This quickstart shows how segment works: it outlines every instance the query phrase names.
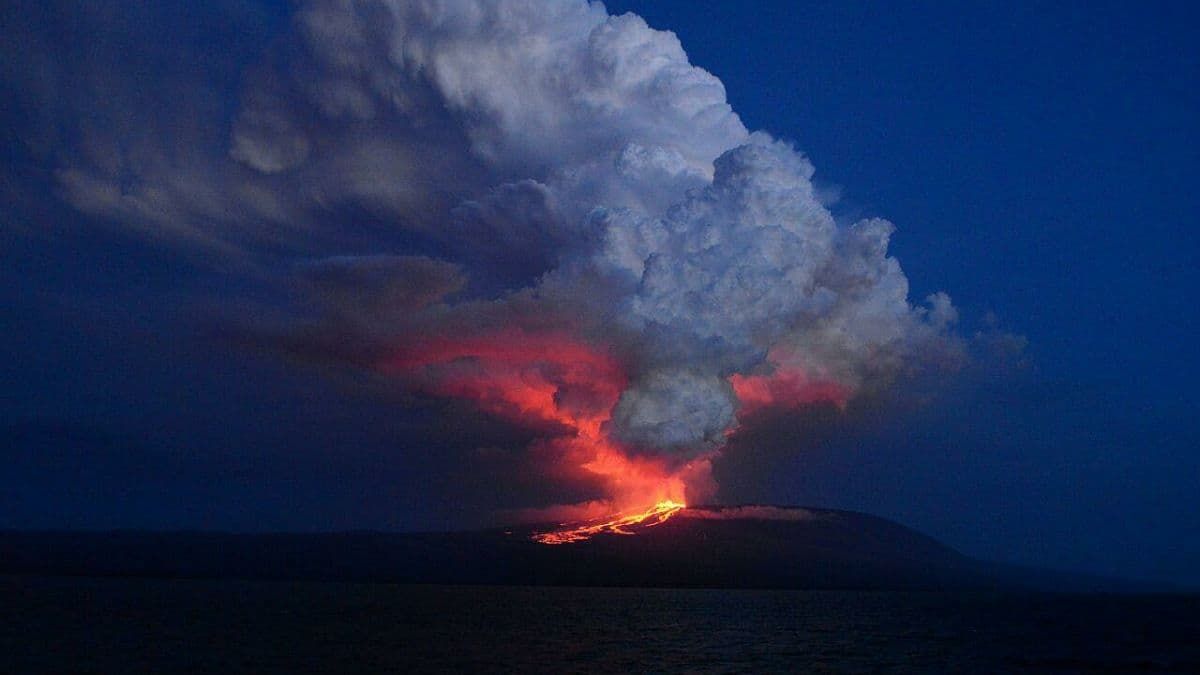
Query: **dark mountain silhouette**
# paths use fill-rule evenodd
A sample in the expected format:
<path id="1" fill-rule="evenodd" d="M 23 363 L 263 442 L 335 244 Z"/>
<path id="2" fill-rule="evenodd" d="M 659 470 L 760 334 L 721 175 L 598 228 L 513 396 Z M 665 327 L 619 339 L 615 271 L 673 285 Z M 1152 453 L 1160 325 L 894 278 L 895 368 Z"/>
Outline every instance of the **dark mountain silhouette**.
<path id="1" fill-rule="evenodd" d="M 1120 584 L 1099 579 L 985 563 L 967 557 L 918 532 L 882 518 L 849 511 L 768 507 L 690 508 L 653 527 L 634 527 L 634 535 L 602 534 L 583 542 L 550 546 L 533 542 L 531 536 L 542 528 L 528 527 L 466 532 L 434 533 L 349 532 L 308 534 L 254 534 L 123 531 L 95 532 L 0 531 L 0 573 L 62 575 L 363 581 L 407 583 L 762 588 L 897 589 L 1030 588 L 1066 590 L 1121 590 Z"/>

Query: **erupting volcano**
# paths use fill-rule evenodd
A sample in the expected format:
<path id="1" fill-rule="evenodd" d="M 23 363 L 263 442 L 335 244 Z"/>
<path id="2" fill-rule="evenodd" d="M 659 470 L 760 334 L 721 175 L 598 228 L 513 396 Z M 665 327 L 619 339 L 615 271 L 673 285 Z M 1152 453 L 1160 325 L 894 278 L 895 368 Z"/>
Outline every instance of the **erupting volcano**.
<path id="1" fill-rule="evenodd" d="M 546 545 L 579 542 L 600 533 L 627 534 L 664 522 L 686 505 L 687 498 L 702 499 L 712 495 L 711 461 L 721 450 L 717 445 L 685 460 L 623 444 L 610 435 L 613 414 L 628 383 L 624 367 L 610 353 L 559 333 L 531 333 L 509 330 L 473 337 L 423 339 L 393 351 L 380 367 L 387 373 L 404 381 L 409 387 L 434 396 L 464 398 L 490 414 L 530 426 L 554 425 L 559 430 L 540 441 L 543 451 L 569 473 L 588 474 L 601 480 L 606 498 L 532 511 L 530 515 L 552 516 L 566 522 L 559 529 L 534 535 L 535 540 Z M 820 383 L 811 386 L 793 371 L 781 371 L 778 376 L 731 377 L 730 388 L 739 398 L 747 415 L 770 405 L 806 403 L 824 399 L 843 404 L 846 391 L 835 385 Z M 731 424 L 723 433 L 734 433 L 736 426 Z"/>
<path id="2" fill-rule="evenodd" d="M 606 498 L 534 512 L 582 524 L 536 536 L 538 542 L 555 544 L 579 541 L 600 532 L 629 533 L 628 526 L 661 522 L 683 507 L 688 494 L 707 496 L 711 485 L 709 456 L 702 456 L 683 462 L 637 453 L 610 438 L 607 431 L 621 392 L 627 383 L 623 368 L 607 353 L 560 335 L 506 331 L 475 339 L 436 340 L 395 351 L 382 367 L 385 372 L 405 380 L 413 388 L 434 395 L 471 399 L 481 409 L 510 421 L 534 426 L 557 425 L 559 432 L 541 441 L 543 451 L 568 472 L 591 475 L 601 480 Z"/>
<path id="3" fill-rule="evenodd" d="M 840 220 L 813 184 L 814 167 L 793 145 L 745 128 L 715 76 L 690 64 L 675 34 L 653 30 L 637 15 L 609 16 L 600 3 L 553 2 L 553 9 L 518 1 L 400 3 L 378 0 L 350 5 L 318 3 L 299 13 L 290 51 L 303 59 L 279 59 L 278 67 L 302 69 L 284 76 L 266 68 L 247 79 L 245 103 L 233 123 L 231 156 L 247 176 L 263 175 L 271 187 L 291 184 L 326 216 L 343 200 L 368 199 L 370 215 L 401 230 L 409 251 L 319 257 L 290 267 L 303 317 L 259 328 L 255 338 L 299 357 L 382 372 L 409 394 L 467 401 L 486 417 L 530 432 L 534 438 L 513 461 L 527 501 L 513 495 L 499 509 L 524 512 L 531 522 L 582 522 L 541 538 L 558 544 L 665 520 L 683 504 L 705 503 L 717 494 L 711 464 L 736 459 L 725 454 L 730 438 L 768 412 L 821 404 L 843 407 L 859 390 L 880 388 L 925 363 L 953 363 L 962 345 L 952 330 L 957 311 L 941 292 L 910 304 L 907 278 L 887 250 L 894 226 L 882 219 Z M 369 155 L 373 171 L 347 174 L 342 167 Z"/>

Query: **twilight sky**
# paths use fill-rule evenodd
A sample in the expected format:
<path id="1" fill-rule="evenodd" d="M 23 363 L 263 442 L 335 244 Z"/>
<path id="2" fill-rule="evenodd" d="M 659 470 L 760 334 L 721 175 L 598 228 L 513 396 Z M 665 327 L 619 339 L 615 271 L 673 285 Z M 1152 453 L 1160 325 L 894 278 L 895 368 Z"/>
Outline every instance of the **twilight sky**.
<path id="1" fill-rule="evenodd" d="M 203 6 L 14 2 L 0 11 L 6 42 L 0 49 L 0 346 L 0 528 L 413 529 L 465 527 L 545 514 L 595 514 L 664 497 L 850 508 L 893 518 L 980 558 L 1200 584 L 1200 425 L 1193 395 L 1197 243 L 1190 230 L 1200 199 L 1191 185 L 1200 163 L 1197 15 L 1186 3 L 962 6 L 957 3 L 756 3 L 753 13 L 724 2 L 256 2 L 229 0 Z"/>

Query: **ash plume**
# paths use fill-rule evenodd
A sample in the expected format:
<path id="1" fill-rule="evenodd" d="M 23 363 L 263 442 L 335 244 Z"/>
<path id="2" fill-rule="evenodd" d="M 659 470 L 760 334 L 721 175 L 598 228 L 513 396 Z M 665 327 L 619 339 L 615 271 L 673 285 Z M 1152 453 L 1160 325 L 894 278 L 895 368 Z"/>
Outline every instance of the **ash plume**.
<path id="1" fill-rule="evenodd" d="M 313 0 L 300 5 L 286 34 L 242 75 L 238 106 L 220 155 L 210 156 L 186 143 L 157 144 L 152 125 L 124 167 L 86 154 L 57 168 L 62 195 L 77 208 L 180 243 L 197 241 L 244 261 L 294 294 L 299 310 L 272 321 L 244 321 L 243 330 L 277 350 L 380 372 L 422 395 L 468 399 L 493 416 L 543 425 L 547 435 L 531 452 L 601 478 L 612 505 L 712 494 L 709 464 L 729 436 L 763 409 L 845 401 L 910 369 L 958 362 L 964 347 L 953 331 L 957 311 L 944 293 L 913 303 L 901 264 L 887 253 L 893 225 L 881 218 L 839 223 L 813 185 L 813 164 L 790 144 L 744 127 L 716 76 L 690 64 L 678 39 L 631 14 L 611 17 L 600 2 L 510 0 Z M 105 129 L 89 129 L 89 147 L 110 147 Z"/>

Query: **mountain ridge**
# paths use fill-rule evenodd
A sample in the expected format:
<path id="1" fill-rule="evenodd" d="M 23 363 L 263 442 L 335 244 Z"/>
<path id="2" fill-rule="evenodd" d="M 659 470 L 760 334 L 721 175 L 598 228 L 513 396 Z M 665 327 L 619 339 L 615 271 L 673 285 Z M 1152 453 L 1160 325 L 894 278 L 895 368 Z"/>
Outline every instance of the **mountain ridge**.
<path id="1" fill-rule="evenodd" d="M 227 578 L 406 583 L 594 586 L 902 590 L 1013 589 L 1088 591 L 1144 590 L 1128 582 L 979 561 L 962 554 L 934 538 L 890 520 L 861 512 L 819 508 L 753 505 L 689 507 L 653 526 L 632 526 L 632 534 L 603 533 L 581 542 L 552 545 L 533 542 L 534 535 L 556 525 L 525 525 L 456 532 L 407 532 L 241 533 L 201 531 L 0 531 L 0 574 L 190 578 Z"/>

